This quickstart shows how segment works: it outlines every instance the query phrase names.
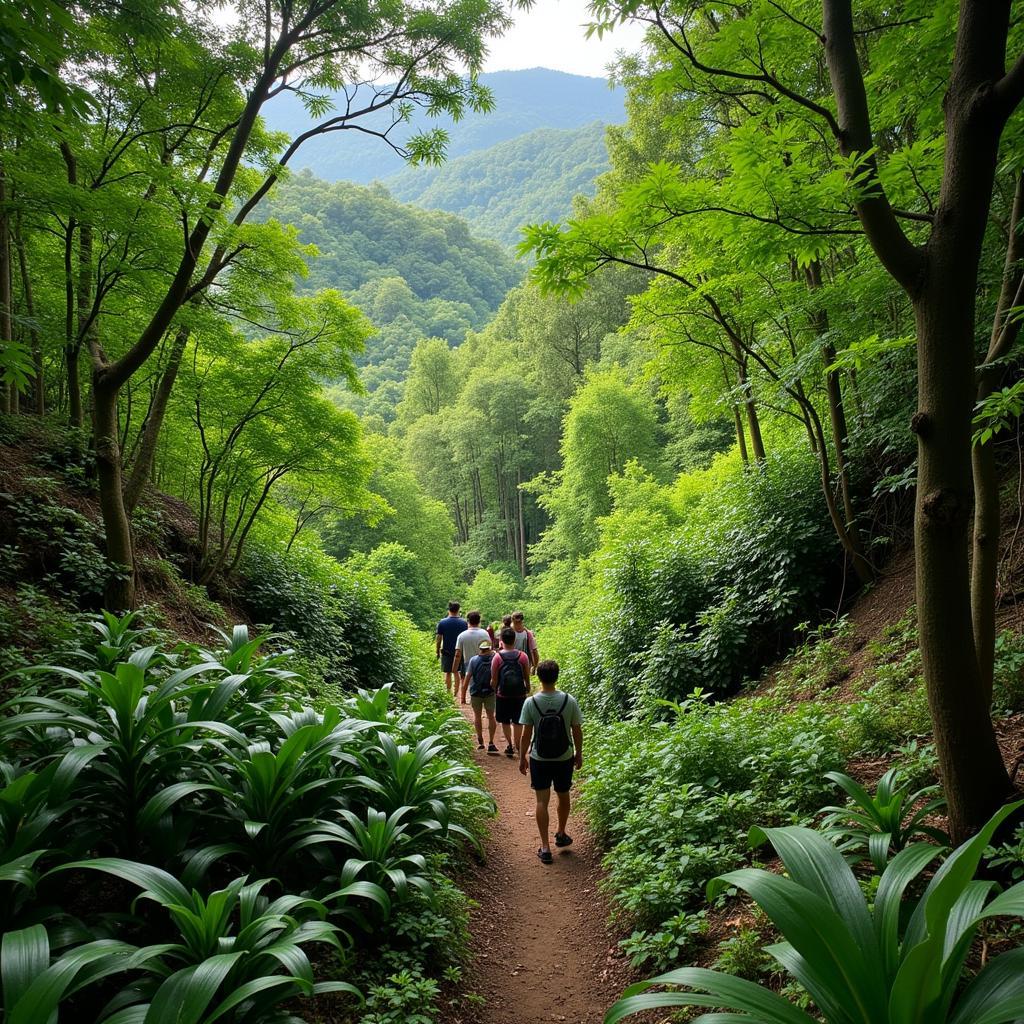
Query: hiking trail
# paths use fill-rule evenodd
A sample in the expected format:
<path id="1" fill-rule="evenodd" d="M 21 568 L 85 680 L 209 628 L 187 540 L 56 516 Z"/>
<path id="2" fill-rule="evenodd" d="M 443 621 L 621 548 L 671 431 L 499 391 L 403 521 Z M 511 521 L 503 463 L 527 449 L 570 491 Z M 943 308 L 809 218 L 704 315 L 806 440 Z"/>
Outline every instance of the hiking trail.
<path id="1" fill-rule="evenodd" d="M 486 862 L 472 866 L 462 880 L 463 889 L 479 905 L 471 911 L 472 957 L 459 988 L 480 995 L 486 1002 L 481 1006 L 458 1005 L 444 1018 L 444 1024 L 535 1024 L 601 1024 L 605 1012 L 633 978 L 627 961 L 619 951 L 614 936 L 607 928 L 608 907 L 598 885 L 602 876 L 599 847 L 587 832 L 582 814 L 574 807 L 567 828 L 575 843 L 566 849 L 552 849 L 555 863 L 544 866 L 535 855 L 539 845 L 534 815 L 535 800 L 527 778 L 519 773 L 518 760 L 475 750 L 475 756 L 499 809 L 485 846 Z M 472 711 L 466 706 L 461 709 L 472 725 Z"/>

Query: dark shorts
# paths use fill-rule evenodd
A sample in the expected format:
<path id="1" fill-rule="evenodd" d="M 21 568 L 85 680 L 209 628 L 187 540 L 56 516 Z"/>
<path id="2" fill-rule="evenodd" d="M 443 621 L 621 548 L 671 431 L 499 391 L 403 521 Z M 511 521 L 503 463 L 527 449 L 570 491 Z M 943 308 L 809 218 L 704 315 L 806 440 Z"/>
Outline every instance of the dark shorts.
<path id="1" fill-rule="evenodd" d="M 455 653 L 449 653 L 442 651 L 440 656 L 441 670 L 446 673 L 448 673 L 452 671 L 455 656 Z"/>
<path id="2" fill-rule="evenodd" d="M 531 756 L 530 761 L 530 780 L 531 788 L 535 790 L 548 790 L 553 786 L 556 793 L 568 793 L 572 785 L 574 762 L 572 758 L 556 761 L 537 760 Z"/>
<path id="3" fill-rule="evenodd" d="M 526 697 L 515 697 L 505 698 L 498 696 L 496 702 L 496 720 L 500 723 L 519 723 Z"/>

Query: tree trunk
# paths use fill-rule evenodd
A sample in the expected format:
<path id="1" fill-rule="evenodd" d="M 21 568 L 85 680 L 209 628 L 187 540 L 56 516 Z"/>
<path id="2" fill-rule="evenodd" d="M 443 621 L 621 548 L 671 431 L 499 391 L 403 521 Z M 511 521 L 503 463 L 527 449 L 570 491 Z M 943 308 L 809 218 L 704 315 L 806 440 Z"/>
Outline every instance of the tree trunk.
<path id="1" fill-rule="evenodd" d="M 64 234 L 65 337 L 64 342 L 65 375 L 67 390 L 69 424 L 73 428 L 82 429 L 84 425 L 84 415 L 81 392 L 81 383 L 79 362 L 80 342 L 75 324 L 75 283 L 73 262 L 74 238 L 78 226 L 75 217 L 69 217 Z M 66 167 L 68 184 L 74 187 L 77 183 L 77 160 L 65 141 L 60 148 Z"/>
<path id="2" fill-rule="evenodd" d="M 527 574 L 526 541 L 523 503 L 522 482 L 522 474 L 521 467 L 517 467 L 517 508 L 520 574 L 525 579 Z"/>
<path id="3" fill-rule="evenodd" d="M 830 328 L 828 313 L 826 309 L 816 309 L 811 312 L 812 326 L 822 341 L 822 357 L 825 364 L 825 374 L 830 423 L 836 457 L 836 475 L 839 482 L 844 511 L 850 530 L 855 534 L 860 534 L 854 524 L 855 516 L 849 479 L 848 460 L 849 431 L 846 416 L 839 371 L 835 369 L 829 369 L 835 362 L 837 354 L 834 345 L 827 337 Z M 821 265 L 815 258 L 806 269 L 806 279 L 811 292 L 819 291 L 822 286 Z"/>
<path id="4" fill-rule="evenodd" d="M 123 501 L 121 455 L 119 446 L 118 389 L 105 386 L 93 373 L 93 413 L 99 498 L 106 537 L 107 557 L 113 571 L 106 588 L 105 603 L 108 610 L 119 613 L 134 607 L 135 595 L 135 564 L 130 520 Z"/>
<path id="5" fill-rule="evenodd" d="M 745 465 L 749 463 L 749 459 L 743 426 L 738 406 L 733 405 L 733 410 L 734 424 L 737 441 L 742 461 Z"/>
<path id="6" fill-rule="evenodd" d="M 930 236 L 923 252 L 906 237 L 882 187 L 873 155 L 860 156 L 859 172 L 869 184 L 856 203 L 864 233 L 887 270 L 905 289 L 913 304 L 917 331 L 918 409 L 911 424 L 918 436 L 918 480 L 915 517 L 916 581 L 920 646 L 937 751 L 954 845 L 975 833 L 1012 790 L 996 739 L 982 682 L 973 629 L 968 554 L 972 491 L 972 414 L 975 394 L 974 340 L 975 292 L 1002 128 L 1023 93 L 1024 64 L 1003 76 L 1010 4 L 962 0 L 953 63 L 943 107 L 946 133 L 943 176 Z M 874 145 L 867 97 L 856 42 L 850 0 L 823 0 L 823 38 L 829 73 L 837 101 L 836 136 L 843 155 L 872 154 Z"/>
<path id="7" fill-rule="evenodd" d="M 35 324 L 35 307 L 31 281 L 28 266 L 26 249 L 19 215 L 15 222 L 14 238 L 17 252 L 26 314 L 30 322 L 29 330 L 31 342 L 31 348 L 35 372 L 34 389 L 34 404 L 36 415 L 44 416 L 46 409 L 45 392 L 45 384 L 42 352 L 38 330 Z"/>
<path id="8" fill-rule="evenodd" d="M 852 497 L 848 464 L 849 435 L 839 371 L 831 368 L 834 364 L 837 356 L 835 347 L 827 337 L 829 329 L 829 321 L 827 309 L 816 309 L 811 312 L 812 325 L 822 341 L 822 355 L 825 366 L 826 391 L 830 423 L 836 462 L 836 471 L 845 519 L 844 529 L 853 553 L 855 571 L 862 583 L 870 582 L 875 576 L 864 555 L 863 541 L 858 527 Z M 806 279 L 811 292 L 819 291 L 822 285 L 821 268 L 819 260 L 813 260 L 806 270 Z M 819 444 L 824 444 L 824 439 L 819 437 Z"/>
<path id="9" fill-rule="evenodd" d="M 974 497 L 973 552 L 971 583 L 971 602 L 975 645 L 983 690 L 987 701 L 991 703 L 994 667 L 996 592 L 999 555 L 1000 521 L 999 493 L 994 447 L 989 443 L 974 446 L 972 450 Z M 1019 229 L 1024 209 L 1024 175 L 1018 175 L 1011 214 L 1002 285 L 993 322 L 989 348 L 978 378 L 976 402 L 981 403 L 997 389 L 1004 374 L 1003 366 L 992 364 L 1001 359 L 1012 348 L 1020 329 L 1019 315 L 1011 315 L 1010 311 L 1021 304 L 1024 274 L 1018 265 L 1024 256 L 1024 244 Z"/>
<path id="10" fill-rule="evenodd" d="M 147 415 L 133 465 L 125 489 L 125 505 L 129 515 L 134 511 L 149 479 L 156 449 L 166 412 L 167 405 L 179 370 L 184 351 L 191 333 L 187 327 L 179 326 L 174 336 L 167 364 L 161 376 Z"/>
<path id="11" fill-rule="evenodd" d="M 752 389 L 748 379 L 746 356 L 738 342 L 732 337 L 731 342 L 733 346 L 739 382 L 744 397 L 743 401 L 747 419 L 751 448 L 755 461 L 763 462 L 766 457 L 759 421 Z"/>
<path id="12" fill-rule="evenodd" d="M 9 347 L 13 340 L 11 262 L 9 240 L 9 221 L 6 208 L 7 196 L 5 171 L 0 166 L 0 346 Z M 11 382 L 5 386 L 3 400 L 3 410 L 9 414 L 17 411 L 16 395 L 17 391 L 15 384 Z"/>
<path id="13" fill-rule="evenodd" d="M 929 244 L 926 283 L 914 303 L 917 326 L 919 401 L 915 419 L 919 464 L 915 524 L 918 616 L 923 664 L 954 844 L 973 834 L 1008 796 L 1010 785 L 993 729 L 974 636 L 968 561 L 969 525 L 972 501 L 972 413 L 975 395 L 974 339 L 975 291 L 983 234 L 994 177 L 997 135 L 979 130 L 967 112 L 972 99 L 955 70 L 946 102 L 947 154 L 942 194 Z"/>

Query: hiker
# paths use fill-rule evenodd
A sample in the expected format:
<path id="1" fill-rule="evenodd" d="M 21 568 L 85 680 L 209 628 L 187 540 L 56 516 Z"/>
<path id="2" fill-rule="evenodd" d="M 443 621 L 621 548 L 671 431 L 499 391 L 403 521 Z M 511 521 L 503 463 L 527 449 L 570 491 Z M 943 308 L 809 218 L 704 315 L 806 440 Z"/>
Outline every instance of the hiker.
<path id="1" fill-rule="evenodd" d="M 530 691 L 530 664 L 525 654 L 515 649 L 515 631 L 510 627 L 504 627 L 500 633 L 501 648 L 491 663 L 491 681 L 496 694 L 495 717 L 502 727 L 502 731 L 507 743 L 505 755 L 512 759 L 519 747 L 522 731 L 520 719 L 524 702 Z"/>
<path id="2" fill-rule="evenodd" d="M 449 693 L 453 693 L 453 665 L 456 653 L 458 637 L 468 628 L 468 622 L 459 616 L 460 603 L 452 600 L 448 606 L 448 615 L 439 621 L 436 630 L 436 646 L 435 657 L 440 660 L 441 669 L 444 674 L 445 685 Z"/>
<path id="3" fill-rule="evenodd" d="M 469 680 L 468 671 L 470 660 L 479 653 L 481 642 L 490 640 L 489 633 L 480 627 L 481 615 L 480 611 L 470 611 L 467 616 L 468 628 L 459 635 L 456 642 L 456 650 L 453 668 L 459 687 L 459 692 L 462 704 L 466 704 L 467 687 Z"/>
<path id="4" fill-rule="evenodd" d="M 494 653 L 489 640 L 480 641 L 479 653 L 472 657 L 468 664 L 469 691 L 474 717 L 479 751 L 484 749 L 482 714 L 486 712 L 488 723 L 488 737 L 487 752 L 493 754 L 499 753 L 494 741 L 497 724 L 495 715 L 496 699 L 491 677 L 491 663 Z"/>
<path id="5" fill-rule="evenodd" d="M 574 768 L 582 768 L 582 716 L 577 702 L 571 695 L 557 689 L 559 666 L 555 660 L 544 660 L 537 667 L 537 676 L 541 683 L 541 691 L 524 702 L 520 720 L 523 727 L 519 769 L 523 775 L 529 773 L 531 787 L 536 793 L 536 818 L 541 844 L 536 856 L 546 865 L 553 862 L 549 838 L 549 801 L 552 785 L 556 793 L 558 826 L 554 836 L 555 846 L 560 848 L 570 846 L 574 840 L 565 832 L 570 808 L 570 792 Z"/>
<path id="6" fill-rule="evenodd" d="M 527 654 L 534 672 L 536 672 L 539 662 L 539 655 L 535 637 L 532 631 L 525 628 L 524 621 L 524 612 L 517 611 L 512 614 L 511 623 L 515 633 L 515 647 Z"/>

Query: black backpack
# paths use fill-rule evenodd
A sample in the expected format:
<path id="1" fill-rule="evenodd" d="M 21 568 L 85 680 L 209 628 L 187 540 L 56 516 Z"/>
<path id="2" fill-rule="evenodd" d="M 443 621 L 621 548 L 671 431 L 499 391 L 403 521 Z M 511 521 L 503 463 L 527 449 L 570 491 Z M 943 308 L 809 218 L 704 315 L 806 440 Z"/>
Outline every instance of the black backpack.
<path id="1" fill-rule="evenodd" d="M 534 704 L 540 716 L 536 731 L 534 749 L 537 756 L 543 759 L 559 759 L 569 750 L 570 743 L 563 716 L 569 697 L 566 693 L 558 710 L 541 711 L 535 697 Z"/>
<path id="2" fill-rule="evenodd" d="M 512 698 L 525 697 L 527 693 L 526 681 L 520 661 L 521 651 L 500 651 L 499 656 L 501 660 L 498 676 L 498 695 L 504 698 Z"/>
<path id="3" fill-rule="evenodd" d="M 472 680 L 470 691 L 472 696 L 487 697 L 493 693 L 491 682 L 491 658 L 485 658 L 480 655 L 473 669 Z"/>

